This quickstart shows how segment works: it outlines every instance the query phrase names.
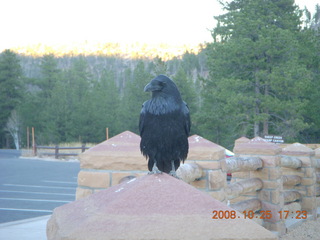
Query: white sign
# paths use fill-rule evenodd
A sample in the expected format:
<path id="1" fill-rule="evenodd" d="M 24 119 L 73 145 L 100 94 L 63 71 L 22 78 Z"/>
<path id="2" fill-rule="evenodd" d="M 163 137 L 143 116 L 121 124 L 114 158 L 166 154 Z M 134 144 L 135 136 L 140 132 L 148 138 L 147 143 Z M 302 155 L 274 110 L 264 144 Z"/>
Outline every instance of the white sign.
<path id="1" fill-rule="evenodd" d="M 283 137 L 282 136 L 266 135 L 264 137 L 265 140 L 270 142 L 277 143 L 284 143 Z"/>

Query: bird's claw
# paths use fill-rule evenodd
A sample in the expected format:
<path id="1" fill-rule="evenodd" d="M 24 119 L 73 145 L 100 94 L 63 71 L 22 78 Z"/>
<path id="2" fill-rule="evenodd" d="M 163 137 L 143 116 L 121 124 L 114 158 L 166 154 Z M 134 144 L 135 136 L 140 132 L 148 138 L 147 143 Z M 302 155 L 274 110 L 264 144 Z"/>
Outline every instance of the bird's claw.
<path id="1" fill-rule="evenodd" d="M 177 176 L 176 171 L 172 170 L 169 172 L 169 176 L 170 175 L 178 179 L 181 179 Z"/>
<path id="2" fill-rule="evenodd" d="M 156 165 L 155 163 L 152 169 L 153 170 L 148 173 L 149 174 L 162 174 L 162 173 L 158 168 Z"/>
<path id="3" fill-rule="evenodd" d="M 161 174 L 163 173 L 159 170 L 157 171 L 150 171 L 147 173 L 151 175 L 152 174 Z"/>

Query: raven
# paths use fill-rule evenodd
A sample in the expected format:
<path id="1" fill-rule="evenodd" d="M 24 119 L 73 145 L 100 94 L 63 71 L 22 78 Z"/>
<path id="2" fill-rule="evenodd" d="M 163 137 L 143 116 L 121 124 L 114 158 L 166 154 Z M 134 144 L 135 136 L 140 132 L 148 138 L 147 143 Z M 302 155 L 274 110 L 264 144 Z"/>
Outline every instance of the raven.
<path id="1" fill-rule="evenodd" d="M 140 147 L 141 152 L 148 160 L 148 168 L 151 173 L 159 173 L 164 172 L 176 177 L 176 170 L 180 167 L 180 162 L 185 160 L 187 158 L 188 150 L 188 138 L 191 124 L 190 120 L 189 109 L 187 105 L 182 99 L 179 91 L 175 83 L 168 77 L 164 75 L 159 75 L 143 88 L 145 92 L 152 92 L 152 98 L 149 100 L 143 103 L 139 121 L 139 129 L 141 138 Z"/>

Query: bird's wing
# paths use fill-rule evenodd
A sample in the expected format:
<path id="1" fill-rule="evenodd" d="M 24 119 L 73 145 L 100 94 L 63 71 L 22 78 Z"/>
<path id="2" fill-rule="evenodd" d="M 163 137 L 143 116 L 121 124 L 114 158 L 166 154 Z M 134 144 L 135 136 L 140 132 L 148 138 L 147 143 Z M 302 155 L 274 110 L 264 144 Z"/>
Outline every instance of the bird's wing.
<path id="1" fill-rule="evenodd" d="M 148 101 L 147 101 L 143 103 L 142 108 L 140 113 L 139 124 L 139 128 L 140 136 L 142 136 L 142 134 L 144 126 L 144 122 L 146 110 L 146 106 L 148 103 Z"/>
<path id="2" fill-rule="evenodd" d="M 186 102 L 183 101 L 183 111 L 185 118 L 185 130 L 188 137 L 189 135 L 191 126 L 191 122 L 189 108 Z"/>

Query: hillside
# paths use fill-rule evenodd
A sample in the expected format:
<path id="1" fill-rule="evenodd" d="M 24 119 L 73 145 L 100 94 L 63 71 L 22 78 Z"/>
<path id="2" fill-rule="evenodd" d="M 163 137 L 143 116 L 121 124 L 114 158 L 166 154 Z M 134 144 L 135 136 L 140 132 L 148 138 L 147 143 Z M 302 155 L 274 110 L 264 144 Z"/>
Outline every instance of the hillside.
<path id="1" fill-rule="evenodd" d="M 203 46 L 202 44 L 195 46 L 183 44 L 177 45 L 161 43 L 157 44 L 135 43 L 113 43 L 91 42 L 86 41 L 84 42 L 78 42 L 67 44 L 48 45 L 39 43 L 40 44 L 29 45 L 17 47 L 10 49 L 19 54 L 22 55 L 37 57 L 49 54 L 53 54 L 57 57 L 83 55 L 87 56 L 91 55 L 106 56 L 114 56 L 127 59 L 146 58 L 152 59 L 158 57 L 165 61 L 176 57 L 180 57 L 187 51 L 197 54 Z"/>

